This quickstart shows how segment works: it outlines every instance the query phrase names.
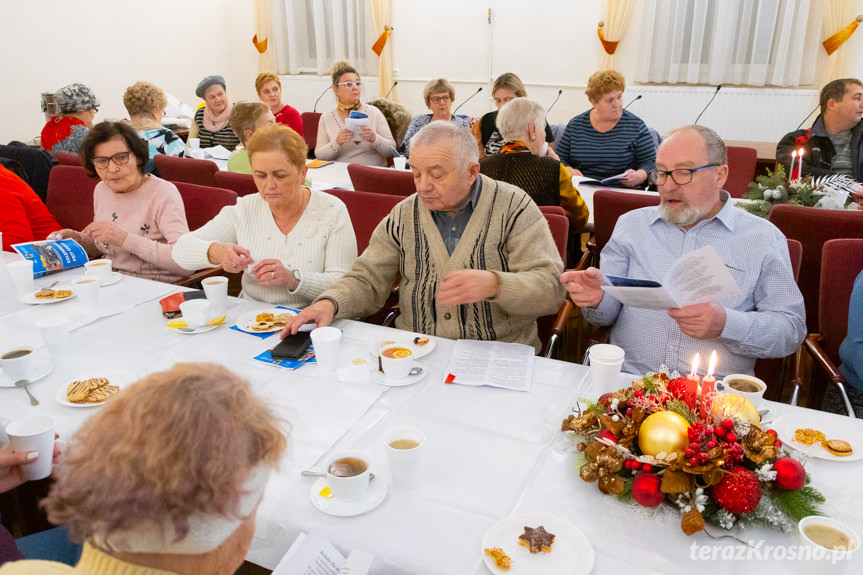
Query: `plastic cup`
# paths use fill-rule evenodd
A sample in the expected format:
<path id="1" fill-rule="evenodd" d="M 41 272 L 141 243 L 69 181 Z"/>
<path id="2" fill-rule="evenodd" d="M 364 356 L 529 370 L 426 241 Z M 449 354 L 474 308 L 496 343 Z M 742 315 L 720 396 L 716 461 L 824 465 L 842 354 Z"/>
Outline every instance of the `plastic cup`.
<path id="1" fill-rule="evenodd" d="M 216 319 L 226 315 L 228 291 L 228 278 L 223 276 L 218 276 L 205 279 L 201 282 L 207 299 L 210 303 L 210 307 L 211 319 Z"/>
<path id="2" fill-rule="evenodd" d="M 33 261 L 28 259 L 8 263 L 6 267 L 15 286 L 18 292 L 20 297 L 24 297 L 35 292 L 33 273 Z"/>
<path id="3" fill-rule="evenodd" d="M 314 348 L 316 364 L 322 373 L 330 373 L 336 370 L 338 362 L 338 356 L 342 334 L 341 330 L 337 328 L 329 326 L 315 328 L 311 333 L 311 341 Z"/>
<path id="4" fill-rule="evenodd" d="M 205 299 L 196 299 L 185 301 L 179 305 L 182 316 L 188 327 L 193 329 L 204 326 L 210 320 L 210 309 L 211 305 L 209 301 Z"/>
<path id="5" fill-rule="evenodd" d="M 387 454 L 393 486 L 397 489 L 413 489 L 418 485 L 421 475 L 423 447 L 426 439 L 423 432 L 414 428 L 398 428 L 389 431 L 383 435 L 383 440 Z"/>
<path id="6" fill-rule="evenodd" d="M 69 354 L 70 348 L 69 317 L 65 315 L 57 315 L 53 316 L 48 316 L 40 319 L 35 323 L 39 329 L 52 357 L 56 359 L 62 358 Z"/>
<path id="7" fill-rule="evenodd" d="M 596 344 L 590 348 L 588 357 L 591 370 L 591 378 L 594 383 L 604 387 L 607 386 L 614 386 L 620 374 L 625 354 L 624 350 L 620 347 L 609 344 Z"/>
<path id="8" fill-rule="evenodd" d="M 8 424 L 5 429 L 14 452 L 35 451 L 40 455 L 35 461 L 21 466 L 27 480 L 38 480 L 49 476 L 52 470 L 54 438 L 54 420 L 48 416 L 41 415 L 27 417 L 15 420 Z"/>
<path id="9" fill-rule="evenodd" d="M 343 501 L 355 501 L 361 499 L 367 491 L 369 482 L 369 458 L 361 452 L 343 452 L 330 457 L 326 466 L 326 472 L 329 486 L 334 498 Z"/>
<path id="10" fill-rule="evenodd" d="M 187 145 L 190 150 L 198 150 L 200 147 L 200 139 L 198 138 L 188 138 L 188 140 Z"/>
<path id="11" fill-rule="evenodd" d="M 72 282 L 72 288 L 79 300 L 84 310 L 84 313 L 87 318 L 93 318 L 98 317 L 99 297 L 100 280 L 94 277 L 85 277 Z"/>
<path id="12" fill-rule="evenodd" d="M 394 168 L 398 170 L 406 170 L 407 159 L 403 156 L 396 156 L 392 158 L 394 163 Z"/>

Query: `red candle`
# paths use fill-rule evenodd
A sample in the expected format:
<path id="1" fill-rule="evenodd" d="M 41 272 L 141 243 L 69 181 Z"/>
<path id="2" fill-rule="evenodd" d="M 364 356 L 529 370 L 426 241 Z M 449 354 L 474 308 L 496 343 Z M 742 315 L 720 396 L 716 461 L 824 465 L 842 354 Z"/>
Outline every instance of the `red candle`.
<path id="1" fill-rule="evenodd" d="M 711 354 L 707 375 L 702 379 L 701 388 L 701 394 L 699 408 L 699 415 L 702 420 L 706 420 L 709 414 L 712 401 L 715 394 L 715 387 L 716 379 L 713 375 L 717 361 L 717 357 L 715 349 Z"/>
<path id="2" fill-rule="evenodd" d="M 693 359 L 692 370 L 687 376 L 687 380 L 683 400 L 689 407 L 689 408 L 695 410 L 697 403 L 697 397 L 700 379 L 697 373 L 699 365 L 700 358 L 698 353 L 696 353 Z"/>

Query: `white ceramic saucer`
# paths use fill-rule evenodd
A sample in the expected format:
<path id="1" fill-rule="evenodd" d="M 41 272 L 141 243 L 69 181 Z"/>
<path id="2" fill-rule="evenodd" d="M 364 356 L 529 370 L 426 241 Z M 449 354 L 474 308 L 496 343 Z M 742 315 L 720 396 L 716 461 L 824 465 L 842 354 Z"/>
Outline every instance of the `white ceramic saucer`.
<path id="1" fill-rule="evenodd" d="M 776 409 L 772 408 L 767 408 L 762 405 L 761 412 L 766 408 L 766 412 L 761 418 L 761 424 L 767 424 L 773 421 L 777 417 L 777 413 Z"/>
<path id="2" fill-rule="evenodd" d="M 317 509 L 326 514 L 339 517 L 350 517 L 365 513 L 377 507 L 386 497 L 387 489 L 386 482 L 380 477 L 370 481 L 365 495 L 360 500 L 348 502 L 340 501 L 332 497 L 327 498 L 320 495 L 321 491 L 328 486 L 328 480 L 325 476 L 315 481 L 310 493 L 312 503 Z"/>
<path id="3" fill-rule="evenodd" d="M 370 376 L 373 381 L 379 384 L 390 387 L 398 387 L 411 385 L 420 381 L 425 377 L 427 370 L 418 361 L 412 362 L 411 368 L 418 367 L 423 370 L 417 375 L 410 375 L 404 378 L 393 378 L 375 369 L 370 369 Z"/>
<path id="4" fill-rule="evenodd" d="M 54 364 L 48 359 L 40 358 L 35 360 L 35 367 L 34 372 L 29 379 L 31 383 L 33 383 L 47 376 L 53 370 Z M 14 382 L 5 374 L 0 371 L 0 387 L 14 387 Z"/>
<path id="5" fill-rule="evenodd" d="M 114 271 L 108 279 L 104 281 L 100 280 L 100 287 L 103 287 L 115 284 L 116 283 L 123 279 L 124 275 L 122 273 Z"/>
<path id="6" fill-rule="evenodd" d="M 185 327 L 174 327 L 168 326 L 168 328 L 175 332 L 187 335 L 190 335 L 207 332 L 216 328 L 221 324 L 212 325 L 210 324 L 206 324 L 192 329 Z"/>

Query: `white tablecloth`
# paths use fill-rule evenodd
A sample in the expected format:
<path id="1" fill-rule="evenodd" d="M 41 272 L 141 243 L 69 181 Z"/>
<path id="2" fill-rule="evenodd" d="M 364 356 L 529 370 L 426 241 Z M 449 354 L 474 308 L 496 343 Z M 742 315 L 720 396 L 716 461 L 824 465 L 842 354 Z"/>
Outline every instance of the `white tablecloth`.
<path id="1" fill-rule="evenodd" d="M 257 532 L 247 559 L 272 569 L 300 532 L 312 530 L 345 549 L 360 548 L 379 556 L 372 573 L 484 574 L 480 545 L 484 531 L 502 518 L 521 513 L 549 513 L 568 520 L 586 534 L 597 553 L 593 573 L 687 574 L 703 570 L 712 573 L 785 573 L 795 566 L 783 561 L 703 561 L 690 559 L 691 545 L 737 546 L 730 538 L 714 541 L 702 534 L 687 538 L 679 528 L 679 514 L 621 505 L 578 477 L 570 442 L 557 430 L 577 397 L 595 397 L 604 390 L 594 388 L 584 366 L 536 358 L 531 393 L 443 384 L 443 374 L 454 342 L 436 338 L 436 348 L 420 361 L 428 371 L 423 381 L 408 387 L 386 388 L 372 382 L 367 374 L 373 362 L 367 346 L 391 330 L 350 320 L 336 323 L 344 330 L 337 374 L 323 378 L 313 364 L 293 372 L 257 363 L 250 358 L 275 343 L 222 327 L 195 336 L 168 330 L 156 301 L 173 287 L 128 277 L 116 285 L 103 288 L 104 300 L 127 305 L 128 310 L 79 326 L 73 333 L 73 354 L 57 362 L 51 374 L 30 386 L 42 405 L 31 407 L 23 390 L 0 387 L 0 419 L 10 420 L 26 414 L 45 413 L 55 417 L 60 435 L 69 437 L 97 408 L 71 408 L 56 403 L 54 393 L 79 374 L 97 368 L 123 368 L 142 376 L 184 361 L 215 361 L 241 373 L 292 427 L 290 449 L 280 472 L 273 476 L 259 510 Z M 315 510 L 309 496 L 314 479 L 300 477 L 300 470 L 318 466 L 336 450 L 359 449 L 369 454 L 373 470 L 384 481 L 390 481 L 381 436 L 390 428 L 406 425 L 422 429 L 427 437 L 424 478 L 414 491 L 390 490 L 382 504 L 366 514 L 350 518 L 335 518 Z M 863 508 L 856 496 L 863 462 L 830 462 L 811 459 L 806 464 L 815 484 L 828 498 L 824 513 L 842 519 L 863 534 Z M 5 269 L 0 269 L 0 347 L 30 343 L 42 346 L 41 337 L 31 323 L 49 313 L 77 313 L 75 301 L 33 307 L 17 303 Z M 797 544 L 797 536 L 756 528 L 732 531 L 733 535 L 774 545 Z M 235 299 L 229 306 L 228 323 L 260 304 Z M 808 410 L 773 404 L 780 413 L 793 413 L 804 423 Z M 863 560 L 859 553 L 849 573 L 863 571 Z M 47 279 L 66 279 L 81 272 L 71 271 Z M 863 431 L 863 422 L 848 422 Z M 36 352 L 47 358 L 43 347 Z"/>

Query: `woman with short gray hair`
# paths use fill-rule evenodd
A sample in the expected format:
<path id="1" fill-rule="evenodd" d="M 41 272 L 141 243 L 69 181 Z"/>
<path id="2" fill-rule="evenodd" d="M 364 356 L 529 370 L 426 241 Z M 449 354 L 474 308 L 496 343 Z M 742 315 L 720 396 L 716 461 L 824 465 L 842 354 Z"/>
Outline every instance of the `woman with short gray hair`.
<path id="1" fill-rule="evenodd" d="M 432 114 L 422 114 L 414 117 L 408 129 L 400 148 L 401 153 L 409 157 L 409 150 L 411 138 L 416 135 L 419 130 L 430 123 L 437 120 L 450 121 L 469 130 L 470 126 L 468 119 L 450 114 L 455 95 L 455 89 L 449 81 L 443 78 L 430 80 L 424 89 L 423 93 L 426 106 L 431 110 Z"/>

